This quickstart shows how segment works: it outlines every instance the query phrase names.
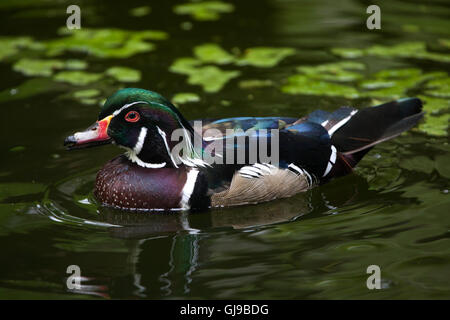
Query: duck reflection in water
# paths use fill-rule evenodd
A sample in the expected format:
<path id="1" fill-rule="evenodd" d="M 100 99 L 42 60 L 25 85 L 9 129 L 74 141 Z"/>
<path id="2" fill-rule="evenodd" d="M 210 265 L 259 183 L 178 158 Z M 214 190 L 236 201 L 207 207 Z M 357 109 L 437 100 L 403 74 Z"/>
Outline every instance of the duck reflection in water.
<path id="1" fill-rule="evenodd" d="M 129 285 L 131 275 L 133 286 L 133 296 L 143 297 L 166 296 L 175 297 L 185 295 L 191 291 L 190 287 L 193 280 L 193 274 L 211 259 L 211 252 L 216 251 L 211 249 L 211 234 L 224 232 L 261 230 L 275 224 L 285 223 L 302 219 L 310 219 L 322 215 L 324 211 L 329 211 L 352 203 L 360 194 L 359 190 L 368 190 L 366 180 L 353 174 L 347 178 L 349 182 L 335 194 L 331 185 L 325 192 L 319 190 L 314 190 L 288 199 L 241 208 L 219 210 L 191 213 L 181 212 L 153 213 L 133 213 L 107 208 L 100 208 L 100 217 L 104 222 L 121 226 L 109 228 L 109 232 L 112 237 L 122 239 L 126 244 L 129 251 L 126 261 L 129 272 L 127 276 L 123 276 L 116 285 Z"/>

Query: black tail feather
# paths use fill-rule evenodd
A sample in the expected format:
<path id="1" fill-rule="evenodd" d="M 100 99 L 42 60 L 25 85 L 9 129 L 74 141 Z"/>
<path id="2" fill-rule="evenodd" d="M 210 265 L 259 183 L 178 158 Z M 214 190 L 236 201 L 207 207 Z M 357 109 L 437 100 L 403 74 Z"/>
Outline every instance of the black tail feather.
<path id="1" fill-rule="evenodd" d="M 332 144 L 335 145 L 339 152 L 348 155 L 352 154 L 354 165 L 369 151 L 368 149 L 379 143 L 393 138 L 405 131 L 413 127 L 423 116 L 421 100 L 416 98 L 407 98 L 360 110 L 344 125 L 335 132 L 332 137 Z"/>

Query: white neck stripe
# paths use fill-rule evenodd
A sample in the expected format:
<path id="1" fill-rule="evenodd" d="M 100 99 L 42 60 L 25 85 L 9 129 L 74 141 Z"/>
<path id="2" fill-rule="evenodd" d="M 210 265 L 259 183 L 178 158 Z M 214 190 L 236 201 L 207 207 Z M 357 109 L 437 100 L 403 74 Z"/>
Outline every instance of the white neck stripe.
<path id="1" fill-rule="evenodd" d="M 166 166 L 166 162 L 158 163 L 148 163 L 141 160 L 137 155 L 134 150 L 124 147 L 123 148 L 127 149 L 127 152 L 125 153 L 128 159 L 132 162 L 137 164 L 142 167 L 148 168 L 152 168 L 156 169 L 158 168 L 162 168 Z"/>
<path id="2" fill-rule="evenodd" d="M 148 163 L 143 161 L 139 158 L 137 156 L 134 152 L 135 151 L 131 151 L 127 153 L 129 160 L 137 164 L 142 167 L 148 168 L 152 168 L 156 169 L 158 168 L 162 168 L 166 166 L 166 162 L 158 163 Z"/>
<path id="3" fill-rule="evenodd" d="M 123 106 L 119 109 L 113 112 L 113 116 L 116 116 L 117 115 L 125 109 L 126 109 L 134 105 L 142 103 L 146 104 L 146 102 L 144 101 L 136 101 L 138 102 L 133 102 L 129 104 L 127 104 Z"/>

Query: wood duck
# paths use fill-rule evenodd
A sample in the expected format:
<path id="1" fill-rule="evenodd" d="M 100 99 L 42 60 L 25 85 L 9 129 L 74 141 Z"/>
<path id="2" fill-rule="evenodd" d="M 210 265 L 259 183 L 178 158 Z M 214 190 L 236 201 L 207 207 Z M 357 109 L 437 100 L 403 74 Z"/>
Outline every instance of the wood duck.
<path id="1" fill-rule="evenodd" d="M 137 210 L 193 210 L 251 204 L 289 197 L 340 176 L 347 175 L 374 145 L 392 138 L 413 127 L 423 116 L 421 100 L 414 98 L 407 98 L 359 110 L 344 106 L 331 113 L 319 110 L 301 118 L 277 117 L 244 117 L 215 120 L 187 121 L 169 101 L 157 93 L 137 88 L 127 88 L 118 91 L 107 99 L 96 122 L 89 128 L 66 138 L 64 143 L 69 150 L 113 143 L 125 149 L 125 153 L 108 162 L 97 174 L 94 195 L 103 205 L 120 209 Z M 273 161 L 266 161 L 269 152 Z M 261 153 L 265 146 L 267 153 Z"/>

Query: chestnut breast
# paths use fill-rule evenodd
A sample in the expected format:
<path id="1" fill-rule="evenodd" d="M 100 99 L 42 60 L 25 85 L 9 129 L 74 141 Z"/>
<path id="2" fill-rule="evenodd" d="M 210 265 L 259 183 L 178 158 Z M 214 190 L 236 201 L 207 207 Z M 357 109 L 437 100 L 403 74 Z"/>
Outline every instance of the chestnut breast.
<path id="1" fill-rule="evenodd" d="M 97 174 L 94 191 L 95 197 L 105 205 L 118 208 L 131 209 L 176 209 L 180 208 L 181 193 L 187 178 L 187 174 L 185 170 L 166 168 L 154 169 L 141 167 L 127 159 L 127 156 L 122 155 L 108 162 Z"/>

